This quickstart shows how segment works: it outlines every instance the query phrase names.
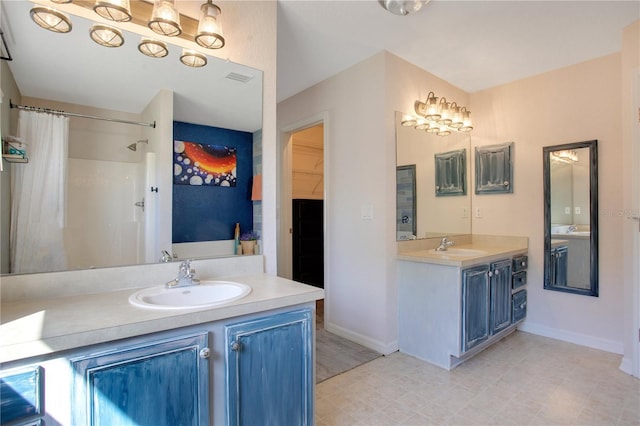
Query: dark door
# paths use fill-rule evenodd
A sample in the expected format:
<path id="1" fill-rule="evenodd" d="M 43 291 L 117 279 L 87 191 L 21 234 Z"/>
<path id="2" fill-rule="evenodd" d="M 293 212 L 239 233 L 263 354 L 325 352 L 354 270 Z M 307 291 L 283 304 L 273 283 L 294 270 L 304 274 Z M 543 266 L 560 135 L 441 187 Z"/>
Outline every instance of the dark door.
<path id="1" fill-rule="evenodd" d="M 323 227 L 323 200 L 292 199 L 293 220 L 292 245 L 293 280 L 319 287 L 324 289 L 324 261 L 323 254 L 324 250 Z"/>

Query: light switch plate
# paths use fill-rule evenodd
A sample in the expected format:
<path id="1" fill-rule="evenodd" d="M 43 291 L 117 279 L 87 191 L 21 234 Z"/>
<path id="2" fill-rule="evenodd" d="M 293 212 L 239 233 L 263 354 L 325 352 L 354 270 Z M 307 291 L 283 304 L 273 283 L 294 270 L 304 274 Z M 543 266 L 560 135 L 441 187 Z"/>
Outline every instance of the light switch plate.
<path id="1" fill-rule="evenodd" d="M 373 210 L 373 205 L 367 204 L 361 206 L 361 219 L 364 220 L 372 220 L 374 215 Z"/>

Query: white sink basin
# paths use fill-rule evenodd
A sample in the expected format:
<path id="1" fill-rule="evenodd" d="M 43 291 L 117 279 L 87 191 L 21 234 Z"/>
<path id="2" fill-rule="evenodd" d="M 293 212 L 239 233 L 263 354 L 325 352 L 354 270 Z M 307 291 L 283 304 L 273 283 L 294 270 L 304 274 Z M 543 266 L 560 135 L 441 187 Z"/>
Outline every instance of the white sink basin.
<path id="1" fill-rule="evenodd" d="M 453 248 L 449 247 L 446 251 L 437 251 L 436 249 L 432 249 L 431 252 L 441 255 L 446 256 L 468 257 L 473 256 L 480 256 L 488 254 L 486 251 L 477 249 L 459 248 Z"/>
<path id="2" fill-rule="evenodd" d="M 166 285 L 142 289 L 132 294 L 128 299 L 131 304 L 139 307 L 155 309 L 174 309 L 197 308 L 211 307 L 227 303 L 238 300 L 248 295 L 252 290 L 250 286 L 240 283 L 228 281 L 200 281 L 200 285 L 176 288 L 166 288 Z"/>

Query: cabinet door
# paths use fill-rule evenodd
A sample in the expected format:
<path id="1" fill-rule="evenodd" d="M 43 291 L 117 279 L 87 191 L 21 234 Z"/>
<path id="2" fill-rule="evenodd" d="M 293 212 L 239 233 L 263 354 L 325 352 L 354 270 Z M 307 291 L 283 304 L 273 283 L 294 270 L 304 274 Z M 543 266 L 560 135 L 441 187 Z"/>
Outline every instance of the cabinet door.
<path id="1" fill-rule="evenodd" d="M 282 426 L 291 425 L 300 426 L 313 424 L 313 350 L 312 309 L 298 310 L 231 325 L 226 327 L 227 388 L 228 400 L 227 421 L 229 425 L 241 425 Z"/>
<path id="2" fill-rule="evenodd" d="M 139 426 L 154 425 L 187 425 L 200 426 L 209 424 L 209 410 L 208 337 L 207 332 L 177 338 L 155 341 L 145 344 L 102 352 L 72 359 L 71 364 L 74 375 L 73 392 L 73 420 L 75 425 L 134 425 Z"/>
<path id="3" fill-rule="evenodd" d="M 467 269 L 463 271 L 462 284 L 462 351 L 465 352 L 484 341 L 488 338 L 489 334 L 489 279 L 488 275 L 489 269 L 488 265 L 481 266 Z"/>
<path id="4" fill-rule="evenodd" d="M 567 286 L 568 246 L 562 246 L 552 250 L 551 255 L 551 269 L 552 273 L 551 280 L 552 286 Z"/>
<path id="5" fill-rule="evenodd" d="M 490 319 L 491 335 L 495 334 L 508 327 L 511 323 L 511 293 L 512 265 L 511 259 L 497 262 L 491 265 L 490 279 L 491 287 Z"/>

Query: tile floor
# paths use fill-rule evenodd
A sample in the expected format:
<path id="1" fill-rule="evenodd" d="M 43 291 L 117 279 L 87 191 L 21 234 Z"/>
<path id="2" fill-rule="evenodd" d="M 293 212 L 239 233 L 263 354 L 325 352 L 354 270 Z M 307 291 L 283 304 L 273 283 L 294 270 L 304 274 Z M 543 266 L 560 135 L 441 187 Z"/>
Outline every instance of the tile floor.
<path id="1" fill-rule="evenodd" d="M 316 388 L 316 426 L 343 425 L 580 425 L 640 425 L 640 381 L 620 371 L 620 356 L 522 332 L 515 332 L 450 372 L 401 353 L 396 353 L 377 359 L 318 384 Z"/>

